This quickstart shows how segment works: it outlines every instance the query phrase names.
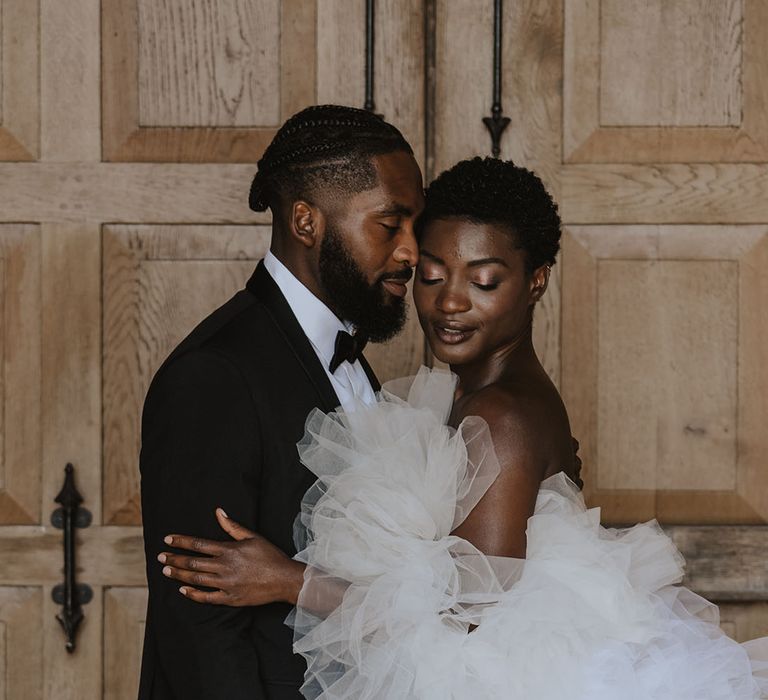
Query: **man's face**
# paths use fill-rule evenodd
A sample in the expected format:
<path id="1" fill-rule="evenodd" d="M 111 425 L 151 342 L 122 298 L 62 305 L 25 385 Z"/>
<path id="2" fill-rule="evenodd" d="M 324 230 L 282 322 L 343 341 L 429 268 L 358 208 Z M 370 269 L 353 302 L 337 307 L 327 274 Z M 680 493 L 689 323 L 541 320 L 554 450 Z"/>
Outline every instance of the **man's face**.
<path id="1" fill-rule="evenodd" d="M 380 342 L 395 336 L 404 325 L 407 312 L 405 300 L 406 284 L 412 275 L 412 268 L 418 261 L 418 249 L 414 233 L 414 224 L 424 205 L 422 174 L 413 156 L 400 151 L 372 157 L 378 176 L 377 187 L 354 195 L 328 216 L 319 254 L 319 269 L 321 283 L 335 312 L 345 320 L 354 324 L 374 342 Z"/>

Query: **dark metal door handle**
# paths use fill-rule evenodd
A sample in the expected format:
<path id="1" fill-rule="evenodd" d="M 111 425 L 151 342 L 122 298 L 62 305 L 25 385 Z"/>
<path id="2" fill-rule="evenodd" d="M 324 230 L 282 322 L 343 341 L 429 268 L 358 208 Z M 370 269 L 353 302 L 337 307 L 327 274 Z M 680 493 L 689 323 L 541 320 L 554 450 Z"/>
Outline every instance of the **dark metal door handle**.
<path id="1" fill-rule="evenodd" d="M 67 639 L 66 650 L 71 653 L 75 650 L 77 630 L 84 617 L 81 606 L 91 601 L 93 595 L 92 590 L 87 584 L 76 584 L 75 527 L 85 528 L 89 526 L 92 520 L 91 513 L 79 505 L 84 501 L 74 483 L 74 466 L 68 463 L 65 468 L 65 477 L 63 487 L 54 501 L 62 505 L 51 514 L 51 522 L 53 526 L 64 531 L 64 583 L 54 587 L 52 594 L 53 601 L 64 607 L 56 617 L 63 629 Z"/>
<path id="2" fill-rule="evenodd" d="M 375 113 L 376 109 L 375 105 L 374 96 L 375 62 L 375 0 L 365 0 L 365 34 L 366 38 L 365 45 L 365 95 L 364 110 Z M 378 114 L 382 119 L 384 115 Z"/>
<path id="3" fill-rule="evenodd" d="M 493 102 L 490 117 L 484 117 L 483 122 L 491 135 L 493 157 L 498 158 L 500 154 L 500 144 L 502 135 L 510 122 L 510 118 L 503 115 L 501 98 L 502 90 L 502 53 L 503 49 L 502 40 L 503 8 L 503 0 L 494 0 L 494 45 L 493 68 Z"/>

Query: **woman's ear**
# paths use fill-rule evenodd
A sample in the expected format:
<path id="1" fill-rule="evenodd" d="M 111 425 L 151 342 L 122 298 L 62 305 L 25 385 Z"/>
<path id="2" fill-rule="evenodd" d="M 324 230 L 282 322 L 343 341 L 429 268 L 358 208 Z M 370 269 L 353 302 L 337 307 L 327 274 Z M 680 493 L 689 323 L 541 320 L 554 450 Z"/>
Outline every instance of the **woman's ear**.
<path id="1" fill-rule="evenodd" d="M 325 221 L 321 211 L 316 207 L 303 200 L 297 200 L 292 204 L 290 223 L 291 235 L 307 248 L 312 248 L 321 240 L 323 231 L 325 226 Z"/>
<path id="2" fill-rule="evenodd" d="M 530 283 L 530 304 L 534 304 L 539 301 L 547 289 L 550 276 L 551 267 L 548 265 L 543 265 L 532 272 Z"/>

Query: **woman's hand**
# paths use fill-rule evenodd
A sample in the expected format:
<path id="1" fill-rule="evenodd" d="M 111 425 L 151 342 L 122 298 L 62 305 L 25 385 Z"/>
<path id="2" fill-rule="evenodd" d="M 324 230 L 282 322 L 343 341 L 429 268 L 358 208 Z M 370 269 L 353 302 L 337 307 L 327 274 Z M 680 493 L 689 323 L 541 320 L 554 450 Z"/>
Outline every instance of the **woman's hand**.
<path id="1" fill-rule="evenodd" d="M 232 606 L 255 606 L 275 602 L 295 604 L 303 582 L 304 565 L 291 559 L 281 550 L 263 537 L 231 520 L 221 508 L 217 508 L 216 515 L 219 525 L 236 541 L 221 542 L 183 535 L 168 535 L 164 542 L 176 548 L 196 553 L 200 556 L 164 552 L 157 556 L 163 566 L 163 575 L 189 585 L 180 587 L 181 594 L 196 602 Z M 212 591 L 198 590 L 195 586 L 216 589 Z"/>

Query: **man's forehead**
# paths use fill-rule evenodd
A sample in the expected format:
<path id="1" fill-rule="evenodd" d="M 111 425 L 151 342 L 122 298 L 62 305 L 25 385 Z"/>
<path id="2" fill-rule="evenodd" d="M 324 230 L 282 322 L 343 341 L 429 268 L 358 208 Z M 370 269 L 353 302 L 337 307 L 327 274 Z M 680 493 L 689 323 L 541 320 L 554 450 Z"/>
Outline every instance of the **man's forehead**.
<path id="1" fill-rule="evenodd" d="M 423 207 L 423 182 L 421 172 L 415 158 L 410 154 L 403 152 L 398 152 L 375 157 L 374 161 L 379 179 L 379 185 L 378 190 L 385 201 L 381 202 L 381 206 L 388 206 L 393 209 L 400 209 L 400 213 L 410 215 Z"/>
<path id="2" fill-rule="evenodd" d="M 399 150 L 373 156 L 372 161 L 377 172 L 382 179 L 418 179 L 421 184 L 421 172 L 414 155 L 405 151 Z"/>

